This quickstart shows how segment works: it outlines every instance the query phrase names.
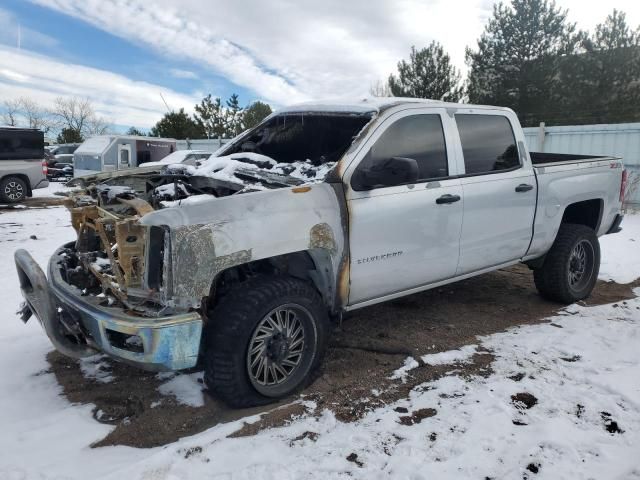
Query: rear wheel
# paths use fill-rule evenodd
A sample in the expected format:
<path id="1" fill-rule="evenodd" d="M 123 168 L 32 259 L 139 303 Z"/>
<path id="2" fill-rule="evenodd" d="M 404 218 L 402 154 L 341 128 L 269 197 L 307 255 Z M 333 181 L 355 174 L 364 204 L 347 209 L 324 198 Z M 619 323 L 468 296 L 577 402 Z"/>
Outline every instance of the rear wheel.
<path id="1" fill-rule="evenodd" d="M 28 190 L 27 185 L 20 177 L 10 176 L 0 180 L 0 200 L 4 203 L 15 203 L 23 200 L 26 198 Z"/>
<path id="2" fill-rule="evenodd" d="M 269 403 L 299 390 L 308 384 L 321 363 L 326 348 L 329 331 L 329 321 L 326 309 L 317 291 L 307 282 L 292 277 L 260 277 L 239 285 L 222 299 L 209 314 L 210 321 L 205 332 L 205 382 L 211 391 L 232 407 L 247 407 Z"/>
<path id="3" fill-rule="evenodd" d="M 600 265 L 600 248 L 598 239 L 594 231 L 587 226 L 574 224 L 565 224 L 561 226 L 555 241 L 547 255 L 541 268 L 534 270 L 534 281 L 539 292 L 545 298 L 567 304 L 573 303 L 590 295 L 596 283 Z"/>

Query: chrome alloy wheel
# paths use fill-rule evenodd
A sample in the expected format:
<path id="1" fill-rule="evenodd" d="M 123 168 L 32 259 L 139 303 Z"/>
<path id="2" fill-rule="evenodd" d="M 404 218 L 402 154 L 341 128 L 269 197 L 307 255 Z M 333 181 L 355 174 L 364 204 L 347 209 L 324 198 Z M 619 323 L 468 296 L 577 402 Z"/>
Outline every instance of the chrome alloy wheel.
<path id="1" fill-rule="evenodd" d="M 303 316 L 311 317 L 305 308 L 295 304 L 285 304 L 274 309 L 270 312 L 258 323 L 249 343 L 247 354 L 247 370 L 252 383 L 263 388 L 278 386 L 290 379 L 298 367 L 302 359 L 305 347 L 305 332 L 302 320 Z"/>
<path id="2" fill-rule="evenodd" d="M 570 287 L 574 290 L 581 290 L 588 284 L 591 279 L 593 271 L 594 253 L 592 245 L 586 240 L 582 240 L 573 247 L 569 258 L 568 273 L 568 279 Z"/>
<path id="3" fill-rule="evenodd" d="M 17 201 L 23 199 L 25 195 L 24 187 L 19 183 L 12 180 L 5 185 L 4 192 L 5 196 L 12 201 Z"/>

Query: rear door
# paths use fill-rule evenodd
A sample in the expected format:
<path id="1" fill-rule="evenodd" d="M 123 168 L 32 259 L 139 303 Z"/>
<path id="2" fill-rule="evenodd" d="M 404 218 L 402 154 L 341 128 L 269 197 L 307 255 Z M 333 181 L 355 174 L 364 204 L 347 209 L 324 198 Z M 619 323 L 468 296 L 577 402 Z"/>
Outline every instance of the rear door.
<path id="1" fill-rule="evenodd" d="M 464 195 L 464 213 L 460 249 L 460 258 L 457 276 L 513 261 L 525 255 L 531 241 L 536 202 L 536 179 L 524 149 L 524 143 L 517 141 L 511 122 L 518 122 L 512 113 L 501 111 L 474 110 L 464 111 L 454 114 L 460 141 L 464 172 L 460 179 Z"/>
<path id="2" fill-rule="evenodd" d="M 349 228 L 350 244 L 350 285 L 349 304 L 359 303 L 415 288 L 454 276 L 457 267 L 463 207 L 462 190 L 459 179 L 453 178 L 456 173 L 455 151 L 450 134 L 453 122 L 443 109 L 411 109 L 396 113 L 384 121 L 366 142 L 347 172 L 346 192 L 350 222 Z M 394 157 L 415 158 L 419 168 L 419 179 L 416 183 L 381 187 L 370 190 L 358 191 L 353 182 L 354 174 L 369 163 Z"/>

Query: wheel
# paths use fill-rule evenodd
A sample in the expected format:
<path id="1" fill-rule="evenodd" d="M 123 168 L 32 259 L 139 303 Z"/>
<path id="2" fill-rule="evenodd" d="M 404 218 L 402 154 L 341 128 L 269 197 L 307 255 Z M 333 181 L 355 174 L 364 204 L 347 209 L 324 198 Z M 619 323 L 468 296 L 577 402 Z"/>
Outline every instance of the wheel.
<path id="1" fill-rule="evenodd" d="M 326 308 L 318 292 L 307 282 L 289 277 L 257 277 L 239 285 L 221 299 L 217 306 L 209 312 L 210 320 L 205 331 L 204 349 L 205 383 L 212 392 L 232 407 L 241 408 L 269 403 L 298 391 L 309 383 L 320 366 L 326 349 L 329 331 L 329 321 Z"/>
<path id="2" fill-rule="evenodd" d="M 563 224 L 560 228 L 557 236 L 543 263 L 542 267 L 534 270 L 534 279 L 536 287 L 543 297 L 566 304 L 570 304 L 587 297 L 591 294 L 597 280 L 600 264 L 600 248 L 598 239 L 593 229 L 583 225 L 571 224 Z"/>
<path id="3" fill-rule="evenodd" d="M 20 177 L 10 176 L 0 180 L 0 200 L 4 203 L 15 203 L 23 200 L 26 198 L 28 190 L 27 185 Z"/>

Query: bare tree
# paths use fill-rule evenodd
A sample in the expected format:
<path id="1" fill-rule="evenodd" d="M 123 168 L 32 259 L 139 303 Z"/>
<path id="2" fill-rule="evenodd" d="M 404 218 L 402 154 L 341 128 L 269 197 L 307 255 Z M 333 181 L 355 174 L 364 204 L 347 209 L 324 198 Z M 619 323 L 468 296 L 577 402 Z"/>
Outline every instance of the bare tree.
<path id="1" fill-rule="evenodd" d="M 57 122 L 53 115 L 46 109 L 42 107 L 33 100 L 26 97 L 22 97 L 17 100 L 20 107 L 20 111 L 25 120 L 29 128 L 34 128 L 42 130 L 45 135 L 57 126 Z"/>
<path id="2" fill-rule="evenodd" d="M 392 97 L 393 95 L 387 82 L 383 82 L 382 80 L 378 80 L 370 85 L 370 94 L 375 97 Z"/>
<path id="3" fill-rule="evenodd" d="M 87 124 L 95 114 L 89 98 L 68 97 L 68 98 L 58 97 L 55 102 L 53 114 L 60 119 L 63 128 L 69 128 L 79 132 L 83 132 L 87 129 Z"/>
<path id="4" fill-rule="evenodd" d="M 72 97 L 66 98 L 60 97 L 56 99 L 53 111 L 54 116 L 59 119 L 61 128 L 67 128 L 79 132 L 83 137 L 88 136 L 102 134 L 106 133 L 109 128 L 109 122 L 104 118 L 97 115 L 89 99 L 87 98 Z"/>
<path id="5" fill-rule="evenodd" d="M 19 122 L 20 106 L 20 102 L 17 100 L 4 100 L 3 105 L 2 119 L 3 123 L 9 126 L 17 126 Z"/>

